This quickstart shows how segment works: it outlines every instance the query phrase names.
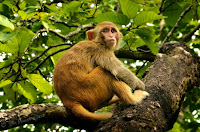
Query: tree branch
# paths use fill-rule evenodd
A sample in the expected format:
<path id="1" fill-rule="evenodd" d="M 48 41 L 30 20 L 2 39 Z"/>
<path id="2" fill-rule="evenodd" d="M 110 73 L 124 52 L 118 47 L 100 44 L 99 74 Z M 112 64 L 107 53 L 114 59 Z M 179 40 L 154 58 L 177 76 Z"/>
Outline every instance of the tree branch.
<path id="1" fill-rule="evenodd" d="M 165 0 L 162 0 L 161 6 L 160 6 L 159 10 L 159 14 L 161 14 L 163 10 L 162 9 L 164 5 Z"/>
<path id="2" fill-rule="evenodd" d="M 64 44 L 51 45 L 44 51 L 38 56 L 33 59 L 29 61 L 25 64 L 24 69 L 31 63 L 39 58 L 49 51 L 50 49 L 55 47 L 67 45 L 72 46 L 72 44 L 68 43 L 62 43 Z"/>
<path id="3" fill-rule="evenodd" d="M 151 62 L 155 59 L 155 55 L 151 53 L 147 53 L 135 52 L 128 50 L 119 50 L 115 52 L 116 56 L 119 58 L 126 58 L 138 60 L 144 60 L 151 61 Z M 64 48 L 57 51 L 49 55 L 41 62 L 37 65 L 35 69 L 30 72 L 32 73 L 36 70 L 49 58 L 54 55 L 58 53 L 69 49 L 71 47 L 66 47 L 68 48 Z M 60 46 L 63 45 L 67 45 L 65 44 L 60 44 L 52 46 L 51 46 L 47 49 L 40 55 L 26 63 L 27 64 L 23 67 L 25 68 L 31 63 L 43 55 L 50 49 L 54 47 Z"/>
<path id="4" fill-rule="evenodd" d="M 168 38 L 171 37 L 175 30 L 176 29 L 183 18 L 191 9 L 192 5 L 190 5 L 180 16 L 173 28 L 171 30 L 167 35 L 164 40 L 163 39 L 162 45 L 168 41 L 166 40 L 170 39 Z"/>
<path id="5" fill-rule="evenodd" d="M 68 48 L 64 48 L 57 51 L 53 53 L 48 55 L 45 59 L 36 66 L 37 67 L 30 72 L 32 73 L 36 70 L 48 59 L 52 56 L 58 53 L 69 49 L 71 47 L 66 47 Z"/>
<path id="6" fill-rule="evenodd" d="M 126 106 L 120 105 L 120 107 L 115 107 L 113 117 L 107 120 L 102 122 L 97 126 L 97 124 L 91 122 L 78 119 L 66 109 L 64 107 L 53 104 L 43 104 L 23 105 L 7 111 L 0 112 L 0 130 L 3 130 L 15 127 L 20 125 L 34 123 L 45 123 L 50 122 L 59 123 L 65 126 L 71 126 L 75 128 L 79 128 L 87 130 L 104 131 L 111 131 L 132 132 L 133 130 L 142 132 L 145 131 L 166 131 L 172 128 L 173 125 L 177 118 L 180 109 L 181 103 L 187 90 L 197 85 L 200 81 L 200 58 L 195 57 L 191 55 L 188 48 L 183 44 L 177 43 L 168 43 L 163 47 L 161 47 L 160 52 L 157 56 L 152 66 L 149 68 L 147 73 L 143 80 L 146 86 L 147 90 L 151 95 L 140 104 L 135 106 Z"/>
<path id="7" fill-rule="evenodd" d="M 49 18 L 49 20 L 54 21 L 54 22 L 63 24 L 68 27 L 79 27 L 76 25 L 70 25 L 65 22 L 61 21 L 51 18 Z"/>
<path id="8" fill-rule="evenodd" d="M 81 30 L 86 28 L 90 28 L 94 27 L 93 23 L 88 23 L 90 24 L 80 25 L 79 26 L 75 31 L 73 31 L 66 35 L 63 35 L 55 31 L 56 30 L 49 29 L 49 31 L 54 33 L 58 36 L 64 39 L 66 39 L 74 35 L 78 34 Z M 47 30 L 46 29 L 42 29 L 42 30 L 39 31 L 41 32 L 47 32 Z"/>
<path id="9" fill-rule="evenodd" d="M 34 104 L 32 105 L 22 105 L 10 110 L 5 111 L 0 113 L 0 130 L 4 130 L 12 128 L 18 126 L 25 125 L 23 124 L 40 123 L 51 122 L 64 121 L 68 122 L 65 118 L 67 119 L 68 118 L 68 114 L 65 109 L 64 107 L 55 105 L 56 104 Z"/>
<path id="10" fill-rule="evenodd" d="M 152 61 L 150 62 L 154 61 L 155 57 L 155 55 L 151 53 L 138 52 L 127 50 L 117 50 L 115 53 L 115 55 L 119 58 L 126 58 L 138 60 L 143 60 Z"/>
<path id="11" fill-rule="evenodd" d="M 185 34 L 181 40 L 181 42 L 186 42 L 189 38 L 190 40 L 192 36 L 198 29 L 199 31 L 200 25 L 200 23 L 199 25 L 195 27 L 192 31 L 187 34 Z"/>
<path id="12" fill-rule="evenodd" d="M 64 39 L 68 39 L 67 38 L 77 34 L 83 29 L 87 28 L 94 27 L 93 23 L 88 23 L 90 24 L 81 25 L 74 31 L 73 31 L 66 35 L 63 35 L 55 31 L 56 30 L 49 29 L 49 31 L 54 33 L 58 36 Z M 25 52 L 29 49 L 32 44 L 34 39 L 37 37 L 38 33 L 43 32 L 47 32 L 47 30 L 45 29 L 41 29 L 37 31 L 35 37 L 34 35 L 30 42 L 28 46 L 26 48 L 21 56 L 21 57 L 24 56 Z"/>
<path id="13" fill-rule="evenodd" d="M 181 105 L 185 95 L 186 91 L 195 86 L 197 86 L 200 81 L 200 58 L 191 55 L 188 48 L 186 45 L 178 43 L 169 43 L 160 49 L 161 53 L 158 54 L 152 66 L 148 70 L 146 76 L 142 79 L 146 86 L 146 90 L 149 92 L 150 96 L 141 103 L 141 104 L 129 107 L 125 106 L 121 104 L 114 108 L 115 113 L 113 117 L 105 121 L 100 123 L 95 131 L 96 132 L 118 131 L 123 132 L 132 132 L 133 130 L 139 132 L 164 132 L 172 128 L 177 119 Z"/>

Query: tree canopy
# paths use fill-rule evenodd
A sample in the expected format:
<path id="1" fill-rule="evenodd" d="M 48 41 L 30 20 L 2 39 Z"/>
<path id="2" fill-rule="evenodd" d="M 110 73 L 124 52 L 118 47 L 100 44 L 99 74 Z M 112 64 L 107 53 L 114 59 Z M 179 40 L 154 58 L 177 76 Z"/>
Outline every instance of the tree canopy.
<path id="1" fill-rule="evenodd" d="M 200 46 L 200 37 L 199 33 L 200 23 L 200 0 L 97 0 L 79 0 L 75 1 L 69 0 L 0 0 L 0 104 L 0 129 L 13 128 L 8 131 L 43 131 L 41 130 L 51 131 L 55 130 L 62 131 L 66 130 L 72 131 L 80 125 L 74 125 L 74 128 L 68 127 L 50 116 L 52 120 L 36 122 L 31 118 L 37 120 L 45 117 L 37 113 L 46 110 L 52 115 L 52 113 L 59 117 L 64 116 L 67 120 L 68 114 L 63 108 L 60 100 L 53 90 L 52 76 L 54 67 L 61 55 L 78 42 L 87 39 L 85 33 L 88 30 L 92 28 L 98 23 L 105 21 L 111 21 L 118 26 L 123 35 L 123 40 L 120 45 L 120 49 L 115 52 L 117 57 L 133 72 L 140 78 L 146 77 L 143 79 L 149 91 L 153 95 L 162 95 L 167 98 L 166 92 L 163 88 L 170 90 L 170 95 L 174 95 L 171 102 L 173 108 L 166 107 L 166 112 L 171 114 L 171 116 L 175 115 L 179 116 L 172 121 L 171 117 L 166 117 L 165 123 L 168 124 L 163 130 L 168 130 L 172 128 L 171 132 L 185 131 L 194 132 L 200 130 L 200 90 L 199 86 L 200 82 L 200 70 L 199 66 Z M 124 111 L 127 116 L 125 120 L 137 116 L 132 113 L 130 118 L 127 113 L 134 110 L 144 110 L 149 103 L 154 102 L 151 106 L 154 108 L 158 116 L 164 117 L 157 108 L 165 108 L 161 104 L 158 100 L 165 101 L 156 96 L 148 98 L 143 105 Z M 118 113 L 128 107 L 117 105 Z M 105 121 L 99 125 L 103 130 L 107 130 Z M 21 111 L 27 108 L 36 110 L 30 113 Z M 130 124 L 127 125 L 127 130 L 133 129 Z M 15 121 L 13 112 L 18 114 Z M 100 111 L 106 111 L 110 109 L 109 107 Z M 178 89 L 174 91 L 169 86 Z M 161 90 L 155 93 L 156 88 Z M 154 131 L 159 130 L 155 126 Z M 120 117 L 114 120 L 119 121 Z M 174 59 L 177 54 L 178 59 Z M 108 120 L 113 124 L 113 120 Z M 141 124 L 142 127 L 147 125 Z M 86 127 L 78 127 L 81 129 Z M 15 111 L 8 111 L 11 109 Z M 25 119 L 19 119 L 25 117 Z"/>

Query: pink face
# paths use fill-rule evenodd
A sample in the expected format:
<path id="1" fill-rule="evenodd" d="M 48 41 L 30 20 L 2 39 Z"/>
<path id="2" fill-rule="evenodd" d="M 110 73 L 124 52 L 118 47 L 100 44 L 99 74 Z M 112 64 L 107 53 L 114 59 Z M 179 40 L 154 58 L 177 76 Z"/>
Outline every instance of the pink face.
<path id="1" fill-rule="evenodd" d="M 111 48 L 115 47 L 115 46 L 117 42 L 117 38 L 116 40 L 117 36 L 117 33 L 118 35 L 116 28 L 112 26 L 108 26 L 104 27 L 101 31 L 101 35 L 102 35 L 104 40 L 108 47 L 109 46 Z"/>

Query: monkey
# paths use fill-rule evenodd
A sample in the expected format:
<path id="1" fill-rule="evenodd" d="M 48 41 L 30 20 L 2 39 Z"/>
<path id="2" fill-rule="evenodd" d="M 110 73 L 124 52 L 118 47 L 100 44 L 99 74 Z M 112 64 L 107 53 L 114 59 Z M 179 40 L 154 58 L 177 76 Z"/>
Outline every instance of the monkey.
<path id="1" fill-rule="evenodd" d="M 81 119 L 90 120 L 96 122 L 102 121 L 107 119 L 111 117 L 112 113 L 109 112 L 105 113 L 93 113 L 97 110 L 101 108 L 112 104 L 120 100 L 129 105 L 134 105 L 140 103 L 147 96 L 149 96 L 149 93 L 145 91 L 145 84 L 134 74 L 127 68 L 123 64 L 119 59 L 115 56 L 114 51 L 118 49 L 123 36 L 122 34 L 114 23 L 107 21 L 100 23 L 94 28 L 86 32 L 88 40 L 81 41 L 76 44 L 63 54 L 56 65 L 53 73 L 54 87 L 56 93 L 62 101 L 63 105 L 67 108 L 77 117 Z M 135 90 L 133 94 L 131 88 Z"/>

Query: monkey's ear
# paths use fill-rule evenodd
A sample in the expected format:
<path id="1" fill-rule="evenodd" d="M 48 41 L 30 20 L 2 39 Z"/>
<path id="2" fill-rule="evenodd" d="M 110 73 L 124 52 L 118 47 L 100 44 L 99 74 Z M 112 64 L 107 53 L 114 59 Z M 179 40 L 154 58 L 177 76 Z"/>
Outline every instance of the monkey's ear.
<path id="1" fill-rule="evenodd" d="M 124 37 L 123 36 L 123 35 L 120 31 L 120 38 Z"/>
<path id="2" fill-rule="evenodd" d="M 92 30 L 90 30 L 86 32 L 88 39 L 88 40 L 92 40 L 94 36 L 94 31 Z"/>

